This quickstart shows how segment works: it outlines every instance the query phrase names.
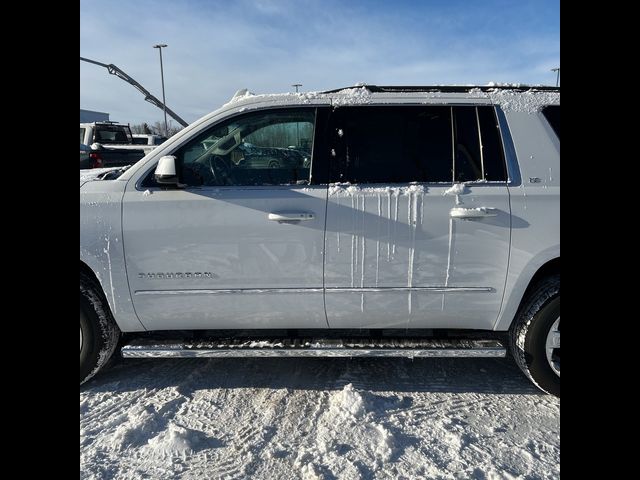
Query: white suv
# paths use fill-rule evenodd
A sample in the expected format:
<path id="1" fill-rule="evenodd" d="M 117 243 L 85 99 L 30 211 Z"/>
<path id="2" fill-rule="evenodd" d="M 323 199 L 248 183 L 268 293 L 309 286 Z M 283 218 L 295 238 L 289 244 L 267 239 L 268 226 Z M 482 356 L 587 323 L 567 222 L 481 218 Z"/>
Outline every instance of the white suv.
<path id="1" fill-rule="evenodd" d="M 260 95 L 240 92 L 228 103 L 167 140 L 143 160 L 122 172 L 109 172 L 81 185 L 80 296 L 80 381 L 86 381 L 106 363 L 121 338 L 123 357 L 186 356 L 503 356 L 509 346 L 518 365 L 542 390 L 559 395 L 560 376 L 559 219 L 560 176 L 559 89 L 544 87 L 394 87 L 362 86 L 319 93 Z"/>

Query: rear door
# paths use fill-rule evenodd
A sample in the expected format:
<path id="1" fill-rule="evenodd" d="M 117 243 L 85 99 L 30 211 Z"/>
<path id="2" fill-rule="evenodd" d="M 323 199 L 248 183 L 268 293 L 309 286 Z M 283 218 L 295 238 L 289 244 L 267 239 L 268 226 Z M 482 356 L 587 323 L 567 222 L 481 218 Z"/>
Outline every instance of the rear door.
<path id="1" fill-rule="evenodd" d="M 338 183 L 329 187 L 325 257 L 326 308 L 329 326 L 338 328 L 492 328 L 499 311 L 506 277 L 510 235 L 510 211 L 505 169 L 495 112 L 490 106 L 364 106 L 336 108 L 330 122 L 331 180 Z"/>
<path id="2" fill-rule="evenodd" d="M 141 185 L 128 184 L 123 207 L 123 226 L 127 268 L 133 302 L 140 321 L 149 329 L 282 328 L 292 327 L 327 328 L 323 299 L 323 247 L 327 186 L 314 185 L 312 171 L 316 115 L 316 108 L 286 108 L 241 114 L 211 127 L 173 152 L 181 168 L 181 178 L 186 187 L 178 189 L 161 188 L 153 183 L 151 170 Z"/>

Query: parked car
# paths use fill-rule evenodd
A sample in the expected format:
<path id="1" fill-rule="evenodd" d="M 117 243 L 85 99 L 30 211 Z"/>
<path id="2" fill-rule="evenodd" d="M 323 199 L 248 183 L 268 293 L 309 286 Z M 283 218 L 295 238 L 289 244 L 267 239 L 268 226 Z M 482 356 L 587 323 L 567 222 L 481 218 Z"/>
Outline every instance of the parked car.
<path id="1" fill-rule="evenodd" d="M 133 134 L 133 143 L 137 145 L 141 145 L 152 146 L 154 147 L 160 145 L 167 140 L 167 137 L 159 135 L 153 134 Z"/>
<path id="2" fill-rule="evenodd" d="M 370 85 L 303 95 L 241 95 L 177 134 L 127 170 L 108 172 L 111 180 L 89 179 L 80 188 L 80 382 L 86 381 L 105 365 L 124 332 L 123 357 L 349 356 L 505 356 L 509 350 L 524 373 L 542 390 L 560 395 L 560 265 L 559 200 L 560 192 L 559 87 L 383 87 Z"/>
<path id="3" fill-rule="evenodd" d="M 80 143 L 80 169 L 86 169 L 93 168 L 93 161 L 90 157 L 91 150 L 89 146 L 82 143 Z"/>
<path id="4" fill-rule="evenodd" d="M 115 122 L 93 122 L 91 123 L 80 123 L 80 143 L 90 146 L 92 161 L 87 168 L 116 167 L 130 165 L 136 162 L 153 149 L 140 146 L 133 143 L 133 139 L 129 125 L 125 124 L 119 124 Z M 81 162 L 81 169 L 85 168 Z"/>

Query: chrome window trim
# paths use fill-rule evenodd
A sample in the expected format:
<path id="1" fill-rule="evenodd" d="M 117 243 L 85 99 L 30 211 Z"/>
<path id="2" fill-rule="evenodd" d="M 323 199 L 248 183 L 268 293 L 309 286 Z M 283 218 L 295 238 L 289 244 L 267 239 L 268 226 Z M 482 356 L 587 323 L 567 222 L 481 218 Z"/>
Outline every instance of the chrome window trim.
<path id="1" fill-rule="evenodd" d="M 512 186 L 519 186 L 522 182 L 516 151 L 505 114 L 498 105 L 494 106 L 496 115 L 498 121 L 499 129 L 507 171 L 507 185 Z"/>

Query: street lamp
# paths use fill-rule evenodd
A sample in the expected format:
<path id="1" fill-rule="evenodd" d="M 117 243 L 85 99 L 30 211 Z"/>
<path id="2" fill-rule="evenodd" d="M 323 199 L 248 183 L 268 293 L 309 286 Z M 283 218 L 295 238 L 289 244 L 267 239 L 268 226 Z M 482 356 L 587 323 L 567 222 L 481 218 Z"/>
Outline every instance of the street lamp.
<path id="1" fill-rule="evenodd" d="M 160 56 L 161 78 L 162 85 L 163 105 L 164 116 L 165 130 L 165 137 L 168 137 L 168 128 L 166 108 L 165 90 L 164 83 L 163 69 L 162 52 L 162 48 L 167 47 L 167 44 L 157 44 L 152 47 L 154 48 L 158 48 Z"/>
<path id="2" fill-rule="evenodd" d="M 560 71 L 560 67 L 555 67 L 557 68 L 552 68 L 551 71 L 556 72 L 557 72 L 556 87 L 560 86 L 559 85 L 559 79 Z"/>
<path id="3" fill-rule="evenodd" d="M 292 86 L 294 86 L 296 90 L 296 93 L 298 93 L 298 87 L 302 86 L 302 84 L 292 84 Z"/>

